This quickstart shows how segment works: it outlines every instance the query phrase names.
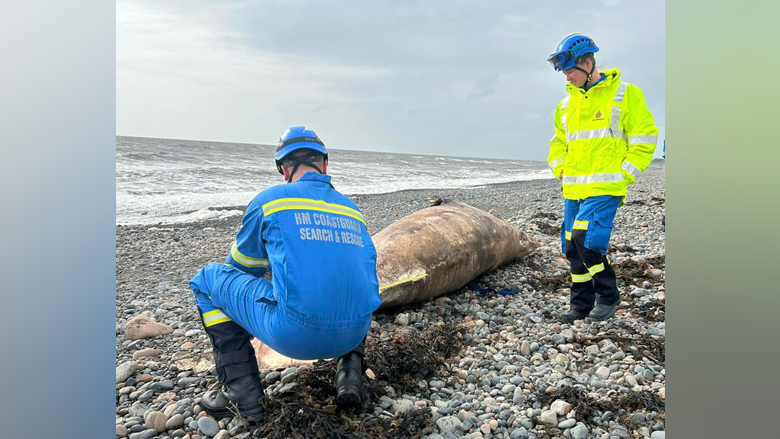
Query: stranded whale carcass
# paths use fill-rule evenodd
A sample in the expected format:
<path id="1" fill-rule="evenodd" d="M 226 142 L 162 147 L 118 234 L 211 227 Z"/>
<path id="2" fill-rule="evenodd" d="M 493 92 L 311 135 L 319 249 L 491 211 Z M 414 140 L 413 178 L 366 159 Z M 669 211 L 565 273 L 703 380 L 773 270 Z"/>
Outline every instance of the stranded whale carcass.
<path id="1" fill-rule="evenodd" d="M 461 202 L 452 202 L 420 210 L 395 222 L 372 237 L 377 253 L 377 273 L 380 287 L 381 309 L 432 299 L 449 292 L 455 291 L 480 275 L 512 260 L 526 256 L 538 247 L 538 243 L 506 222 L 486 212 Z"/>
<path id="2" fill-rule="evenodd" d="M 380 310 L 411 303 L 428 300 L 459 289 L 481 275 L 517 258 L 522 258 L 536 249 L 539 244 L 506 222 L 486 212 L 461 202 L 452 202 L 420 210 L 395 222 L 372 237 L 377 253 L 377 272 L 380 288 Z M 252 339 L 260 369 L 273 369 L 311 363 L 307 361 L 294 360 L 277 353 L 258 340 Z"/>

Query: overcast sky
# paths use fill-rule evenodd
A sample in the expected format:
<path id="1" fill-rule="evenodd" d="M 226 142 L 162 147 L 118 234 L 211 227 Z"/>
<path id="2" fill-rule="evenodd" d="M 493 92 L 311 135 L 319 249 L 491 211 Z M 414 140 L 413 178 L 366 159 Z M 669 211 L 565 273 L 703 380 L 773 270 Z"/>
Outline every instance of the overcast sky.
<path id="1" fill-rule="evenodd" d="M 553 132 L 552 116 L 556 105 L 565 95 L 565 76 L 553 70 L 546 59 L 564 36 L 577 31 L 590 35 L 601 49 L 596 55 L 598 67 L 621 69 L 622 79 L 641 87 L 660 132 L 656 157 L 660 157 L 665 121 L 664 2 L 659 0 L 533 1 L 315 1 L 311 0 L 235 1 L 180 0 L 174 1 L 117 0 L 116 41 L 116 135 L 273 144 L 288 126 L 303 125 L 314 128 L 329 148 L 494 158 L 545 160 Z"/>

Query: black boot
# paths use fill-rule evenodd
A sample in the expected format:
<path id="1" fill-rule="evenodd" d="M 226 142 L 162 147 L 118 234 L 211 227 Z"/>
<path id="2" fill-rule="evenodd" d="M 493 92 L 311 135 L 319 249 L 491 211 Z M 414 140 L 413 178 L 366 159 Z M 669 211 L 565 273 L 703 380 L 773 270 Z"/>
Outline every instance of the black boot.
<path id="1" fill-rule="evenodd" d="M 260 402 L 263 396 L 263 389 L 258 376 L 254 375 L 245 375 L 227 383 L 224 390 L 212 390 L 204 394 L 200 403 L 206 413 L 218 419 L 239 414 L 246 420 L 251 421 L 261 421 L 263 414 L 263 408 Z"/>
<path id="2" fill-rule="evenodd" d="M 200 403 L 206 413 L 216 418 L 232 416 L 239 414 L 247 420 L 261 421 L 263 414 L 261 400 L 264 394 L 262 385 L 260 381 L 258 367 L 253 347 L 250 342 L 251 337 L 242 327 L 231 320 L 208 326 L 204 325 L 207 333 L 212 342 L 214 358 L 219 382 L 223 384 L 223 390 L 212 390 L 204 394 Z M 214 316 L 207 316 L 212 322 Z"/>
<path id="3" fill-rule="evenodd" d="M 572 309 L 567 312 L 558 316 L 558 320 L 562 323 L 566 323 L 570 324 L 577 320 L 584 320 L 588 315 L 588 313 L 583 313 Z"/>
<path id="4" fill-rule="evenodd" d="M 338 358 L 334 383 L 337 391 L 336 404 L 341 407 L 361 407 L 368 401 L 368 391 L 364 386 L 363 377 L 366 367 L 364 360 L 364 340 L 355 349 L 344 355 Z"/>
<path id="5" fill-rule="evenodd" d="M 620 300 L 620 294 L 616 280 L 616 274 L 611 264 L 606 256 L 602 256 L 601 259 L 604 269 L 598 272 L 593 275 L 594 286 L 596 293 L 596 307 L 590 312 L 589 317 L 595 320 L 605 320 L 611 317 L 615 314 L 616 308 Z"/>
<path id="6" fill-rule="evenodd" d="M 589 317 L 594 320 L 601 321 L 605 320 L 614 315 L 616 310 L 616 305 L 606 305 L 599 303 L 597 303 L 593 310 L 590 312 Z"/>

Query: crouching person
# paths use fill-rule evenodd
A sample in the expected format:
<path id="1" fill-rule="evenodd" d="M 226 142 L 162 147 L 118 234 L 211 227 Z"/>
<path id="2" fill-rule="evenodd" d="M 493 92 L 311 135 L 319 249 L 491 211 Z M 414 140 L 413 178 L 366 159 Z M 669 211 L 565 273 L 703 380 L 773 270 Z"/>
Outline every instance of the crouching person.
<path id="1" fill-rule="evenodd" d="M 338 358 L 334 383 L 337 390 L 336 403 L 340 406 L 361 406 L 367 397 L 363 384 L 365 337 L 370 327 L 372 314 L 380 304 L 376 267 L 376 252 L 359 209 L 351 200 L 334 189 L 327 174 L 328 152 L 316 133 L 303 127 L 292 127 L 280 137 L 275 156 L 277 169 L 288 183 L 268 188 L 258 194 L 247 207 L 241 227 L 225 264 L 210 264 L 202 268 L 190 282 L 205 329 L 211 340 L 217 373 L 222 389 L 209 391 L 202 396 L 201 405 L 208 414 L 217 418 L 227 416 L 237 409 L 243 417 L 257 421 L 261 419 L 263 390 L 259 377 L 257 362 L 249 339 L 253 336 L 283 355 L 300 360 Z M 272 281 L 262 278 L 268 269 L 272 272 Z"/>

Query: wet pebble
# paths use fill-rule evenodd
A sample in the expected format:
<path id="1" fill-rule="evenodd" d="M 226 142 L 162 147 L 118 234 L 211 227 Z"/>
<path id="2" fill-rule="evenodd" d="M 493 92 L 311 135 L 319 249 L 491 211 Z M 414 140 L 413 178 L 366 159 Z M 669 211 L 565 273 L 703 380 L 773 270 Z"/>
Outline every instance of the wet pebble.
<path id="1" fill-rule="evenodd" d="M 572 439 L 584 439 L 588 437 L 589 432 L 587 427 L 583 423 L 579 423 L 571 429 L 570 434 Z"/>
<path id="2" fill-rule="evenodd" d="M 204 435 L 212 437 L 218 433 L 220 429 L 218 423 L 213 419 L 209 417 L 201 417 L 197 422 L 197 426 Z"/>
<path id="3" fill-rule="evenodd" d="M 455 432 L 457 428 L 462 422 L 456 417 L 452 416 L 447 416 L 437 419 L 436 423 L 441 433 L 451 433 Z"/>
<path id="4" fill-rule="evenodd" d="M 133 433 L 129 435 L 129 439 L 150 439 L 158 434 L 158 431 L 154 429 L 148 429 L 141 432 Z"/>

